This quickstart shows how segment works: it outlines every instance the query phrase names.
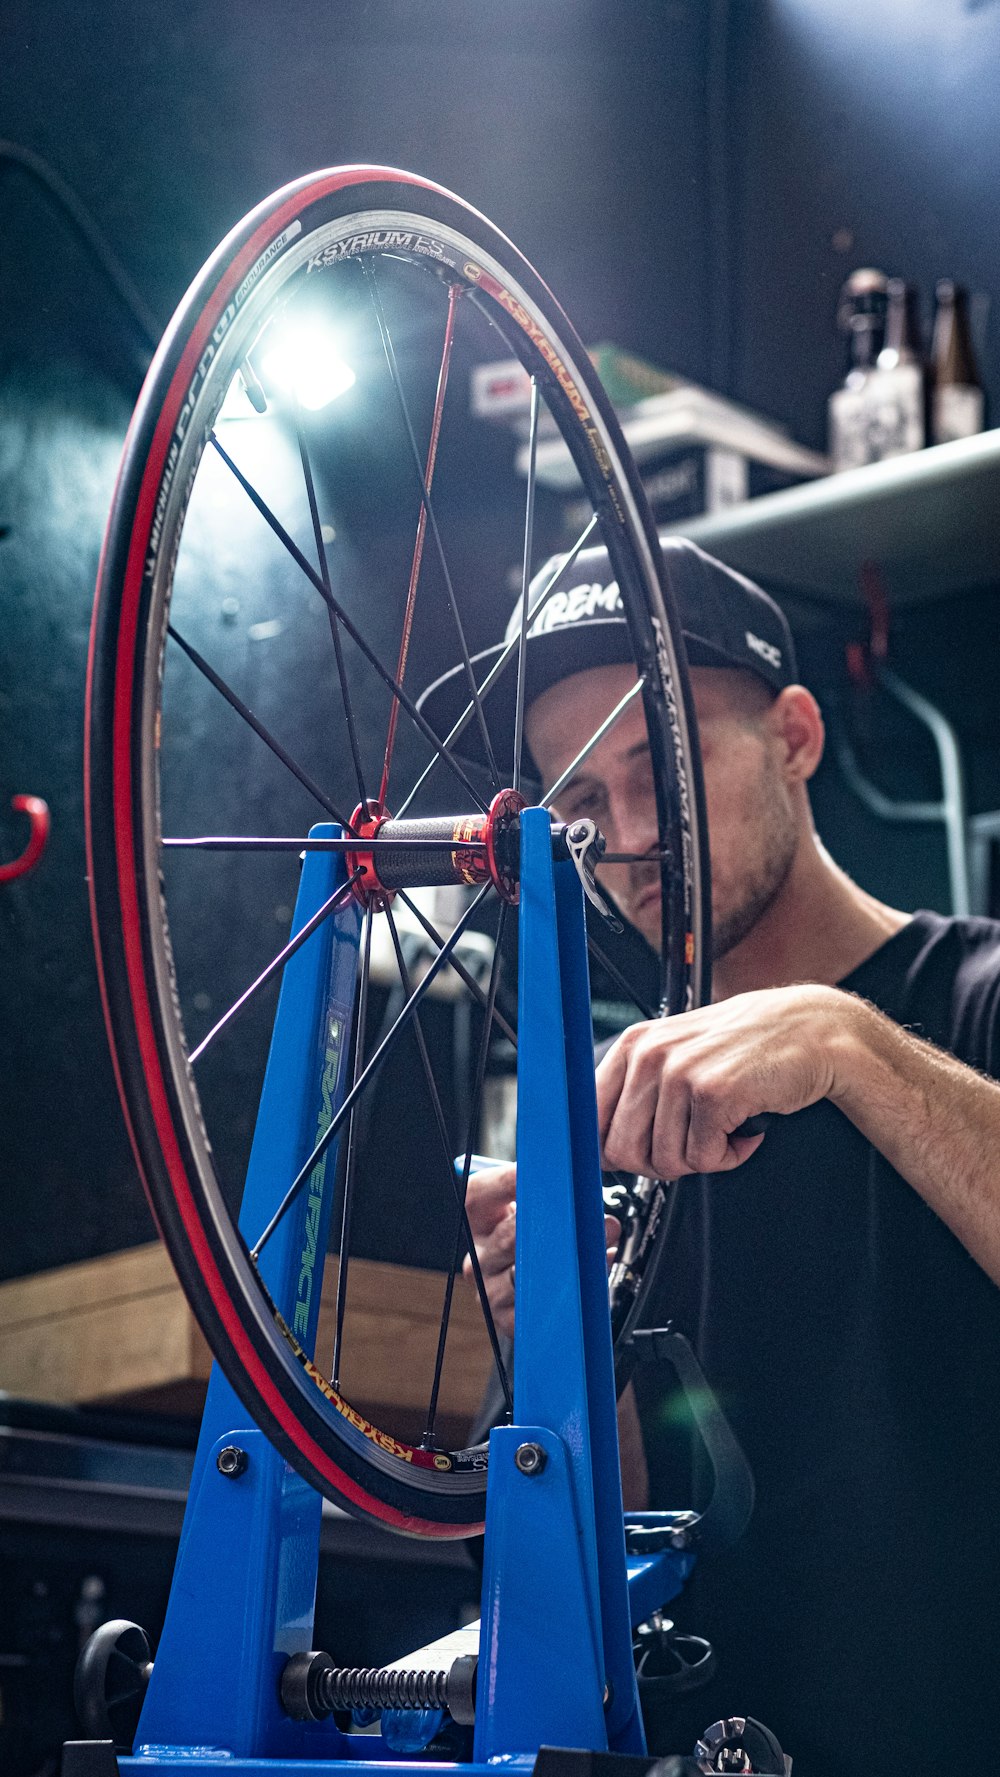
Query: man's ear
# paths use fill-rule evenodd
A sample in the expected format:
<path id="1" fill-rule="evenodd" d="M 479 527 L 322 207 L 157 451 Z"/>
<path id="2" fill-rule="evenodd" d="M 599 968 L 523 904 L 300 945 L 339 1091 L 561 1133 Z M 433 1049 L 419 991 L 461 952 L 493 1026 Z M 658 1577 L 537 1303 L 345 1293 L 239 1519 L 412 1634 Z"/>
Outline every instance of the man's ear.
<path id="1" fill-rule="evenodd" d="M 799 683 L 783 688 L 765 715 L 766 726 L 780 747 L 780 763 L 787 782 L 807 783 L 814 774 L 822 757 L 825 743 L 825 728 L 819 707 L 811 692 Z"/>

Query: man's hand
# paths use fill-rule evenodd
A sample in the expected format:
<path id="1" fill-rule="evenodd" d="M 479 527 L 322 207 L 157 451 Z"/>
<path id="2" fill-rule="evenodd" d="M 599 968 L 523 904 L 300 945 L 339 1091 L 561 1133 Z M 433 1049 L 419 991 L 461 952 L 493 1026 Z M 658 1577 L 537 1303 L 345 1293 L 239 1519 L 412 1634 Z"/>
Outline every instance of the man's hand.
<path id="1" fill-rule="evenodd" d="M 511 1163 L 493 1168 L 484 1168 L 470 1175 L 466 1205 L 471 1229 L 493 1317 L 499 1331 L 508 1337 L 513 1336 L 514 1320 L 515 1199 L 516 1169 Z M 621 1226 L 615 1218 L 607 1215 L 605 1225 L 609 1266 L 615 1255 Z M 467 1255 L 463 1268 L 466 1279 L 473 1280 L 471 1259 Z"/>
<path id="2" fill-rule="evenodd" d="M 805 984 L 740 994 L 703 1009 L 627 1029 L 597 1070 L 599 1124 L 605 1166 L 666 1179 L 731 1170 L 750 1157 L 767 1137 L 733 1134 L 746 1119 L 765 1113 L 789 1114 L 828 1097 L 947 1224 L 990 1277 L 1000 1286 L 1000 1085 L 892 1021 L 864 1000 L 835 988 Z"/>
<path id="3" fill-rule="evenodd" d="M 516 1168 L 509 1164 L 476 1171 L 469 1177 L 466 1208 L 489 1302 L 498 1330 L 509 1337 L 513 1332 L 513 1269 L 515 1245 L 515 1204 Z M 470 1256 L 465 1257 L 463 1269 L 465 1277 L 472 1283 L 473 1271 Z"/>
<path id="4" fill-rule="evenodd" d="M 834 1093 L 838 1058 L 858 1001 L 832 988 L 807 985 L 745 993 L 693 1012 L 629 1028 L 605 1056 L 597 1071 L 599 1124 L 605 1167 L 661 1178 L 725 1171 L 741 1165 L 766 1138 L 733 1134 L 747 1118 L 767 1112 L 789 1114 Z"/>

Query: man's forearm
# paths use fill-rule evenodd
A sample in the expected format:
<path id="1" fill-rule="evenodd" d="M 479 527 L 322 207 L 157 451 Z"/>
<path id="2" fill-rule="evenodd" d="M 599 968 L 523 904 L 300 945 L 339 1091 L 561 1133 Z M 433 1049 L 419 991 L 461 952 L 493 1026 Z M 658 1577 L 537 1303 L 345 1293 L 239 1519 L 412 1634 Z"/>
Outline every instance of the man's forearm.
<path id="1" fill-rule="evenodd" d="M 624 1033 L 597 1070 L 598 1106 L 605 1166 L 664 1178 L 729 1171 L 745 1162 L 767 1135 L 740 1136 L 745 1121 L 765 1113 L 791 1114 L 826 1097 L 836 1104 L 948 1225 L 992 1279 L 1000 1285 L 1000 1085 L 909 1033 L 862 999 L 830 986 L 805 983 L 745 993 L 670 1019 L 637 1025 Z"/>
<path id="2" fill-rule="evenodd" d="M 907 1031 L 863 1001 L 853 1000 L 837 1034 L 833 1087 L 829 1096 L 940 1217 L 994 1281 L 1000 1285 L 1000 1085 Z"/>

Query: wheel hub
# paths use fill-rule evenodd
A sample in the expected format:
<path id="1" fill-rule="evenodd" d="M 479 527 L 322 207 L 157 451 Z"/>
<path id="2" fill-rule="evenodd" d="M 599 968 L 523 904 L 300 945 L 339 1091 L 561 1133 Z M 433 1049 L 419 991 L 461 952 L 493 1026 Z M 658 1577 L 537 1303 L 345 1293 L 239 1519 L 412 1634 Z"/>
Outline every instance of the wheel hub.
<path id="1" fill-rule="evenodd" d="M 381 912 L 389 905 L 398 889 L 463 884 L 477 889 L 490 881 L 502 899 L 515 906 L 519 898 L 519 816 L 526 803 L 524 797 L 510 788 L 497 793 L 486 812 L 409 820 L 394 820 L 383 806 L 372 800 L 356 809 L 351 820 L 359 843 L 344 855 L 349 875 L 360 872 L 352 891 L 362 906 Z"/>

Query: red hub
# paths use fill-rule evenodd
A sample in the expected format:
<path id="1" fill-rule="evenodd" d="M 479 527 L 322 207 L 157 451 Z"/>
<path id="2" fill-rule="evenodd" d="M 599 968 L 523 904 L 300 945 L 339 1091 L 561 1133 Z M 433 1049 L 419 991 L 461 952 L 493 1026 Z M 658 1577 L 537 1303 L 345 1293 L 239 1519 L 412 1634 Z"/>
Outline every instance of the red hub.
<path id="1" fill-rule="evenodd" d="M 360 870 L 362 874 L 352 886 L 353 895 L 366 909 L 370 906 L 381 912 L 394 899 L 394 891 L 385 887 L 380 880 L 376 870 L 375 854 L 364 845 L 364 841 L 376 838 L 382 827 L 392 819 L 378 802 L 370 799 L 366 803 L 358 805 L 351 818 L 351 825 L 359 839 L 358 849 L 345 852 L 345 864 L 349 876 Z"/>

